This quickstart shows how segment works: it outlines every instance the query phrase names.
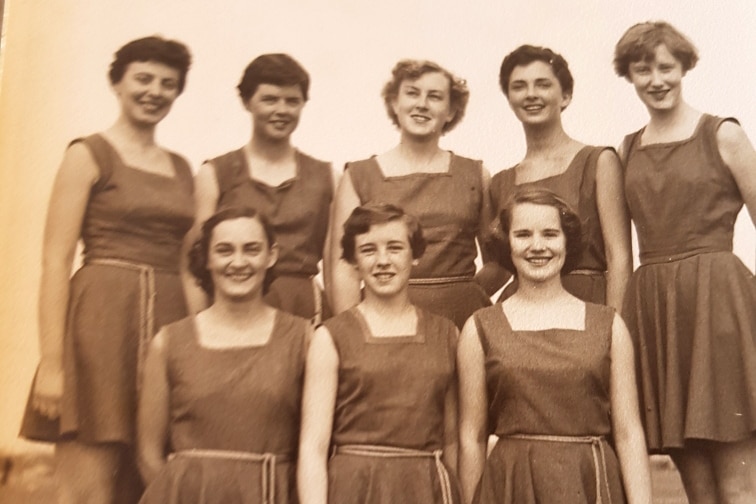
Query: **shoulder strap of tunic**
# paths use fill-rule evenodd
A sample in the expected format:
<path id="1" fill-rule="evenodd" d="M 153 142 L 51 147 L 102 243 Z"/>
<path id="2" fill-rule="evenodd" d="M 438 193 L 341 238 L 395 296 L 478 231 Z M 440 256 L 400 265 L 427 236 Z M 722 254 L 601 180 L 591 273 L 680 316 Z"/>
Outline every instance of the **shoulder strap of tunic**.
<path id="1" fill-rule="evenodd" d="M 113 169 L 113 165 L 117 159 L 111 145 L 99 134 L 93 134 L 86 137 L 76 138 L 69 143 L 69 147 L 77 143 L 83 143 L 88 149 L 92 155 L 97 166 L 99 175 L 97 180 L 92 188 L 92 193 L 97 193 L 102 191 L 107 185 L 112 175 Z"/>
<path id="2" fill-rule="evenodd" d="M 238 149 L 214 158 L 207 161 L 213 166 L 215 173 L 219 196 L 218 200 L 220 201 L 223 194 L 229 190 L 234 185 L 235 181 L 240 175 L 240 173 L 246 166 L 243 149 Z"/>

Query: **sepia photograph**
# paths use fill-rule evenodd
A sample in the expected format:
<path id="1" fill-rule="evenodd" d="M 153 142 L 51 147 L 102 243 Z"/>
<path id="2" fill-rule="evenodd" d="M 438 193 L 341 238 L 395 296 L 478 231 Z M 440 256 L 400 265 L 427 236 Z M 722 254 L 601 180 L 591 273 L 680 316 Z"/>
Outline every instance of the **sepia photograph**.
<path id="1" fill-rule="evenodd" d="M 756 7 L 748 0 L 535 0 L 244 1 L 154 0 L 114 1 L 0 0 L 0 477 L 0 503 L 241 504 L 756 503 L 756 97 L 750 81 L 756 73 Z"/>

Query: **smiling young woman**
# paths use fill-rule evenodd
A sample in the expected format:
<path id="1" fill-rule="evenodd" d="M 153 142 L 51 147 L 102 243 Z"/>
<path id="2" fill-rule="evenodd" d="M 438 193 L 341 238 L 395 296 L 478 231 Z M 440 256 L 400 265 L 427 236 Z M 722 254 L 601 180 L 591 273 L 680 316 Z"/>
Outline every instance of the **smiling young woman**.
<path id="1" fill-rule="evenodd" d="M 435 63 L 427 61 L 403 60 L 394 67 L 391 80 L 384 86 L 383 95 L 387 114 L 400 131 L 400 143 L 392 150 L 365 160 L 348 163 L 337 189 L 331 223 L 331 250 L 337 250 L 342 236 L 342 226 L 354 208 L 368 203 L 385 202 L 395 204 L 419 219 L 428 238 L 428 250 L 413 270 L 409 288 L 412 302 L 423 308 L 451 319 L 460 327 L 475 310 L 490 304 L 489 296 L 497 289 L 492 286 L 502 282 L 488 278 L 488 233 L 491 220 L 488 189 L 489 174 L 479 161 L 462 157 L 438 147 L 441 136 L 455 127 L 463 117 L 469 94 L 465 82 Z M 331 254 L 326 282 L 327 291 L 337 314 L 360 302 L 360 281 L 353 268 L 335 254 Z M 476 276 L 477 243 L 481 245 L 484 267 Z"/>
<path id="2" fill-rule="evenodd" d="M 266 301 L 273 306 L 317 323 L 331 314 L 314 277 L 320 272 L 318 265 L 324 254 L 334 182 L 330 164 L 313 158 L 296 149 L 291 143 L 291 137 L 297 127 L 308 98 L 310 79 L 304 68 L 287 54 L 265 54 L 256 58 L 247 66 L 237 87 L 243 105 L 250 114 L 252 123 L 251 139 L 245 146 L 205 162 L 196 176 L 197 214 L 194 228 L 187 236 L 186 247 L 197 237 L 200 224 L 219 209 L 231 206 L 251 206 L 266 214 L 274 228 L 280 248 L 279 260 L 269 273 L 265 288 Z M 192 311 L 197 311 L 206 306 L 207 300 L 202 292 L 195 288 L 193 280 L 184 266 L 186 287 Z"/>
<path id="3" fill-rule="evenodd" d="M 732 252 L 733 225 L 744 204 L 756 224 L 756 152 L 735 118 L 720 118 L 694 110 L 682 97 L 682 79 L 698 60 L 696 49 L 680 32 L 666 22 L 645 22 L 629 28 L 615 48 L 615 71 L 632 83 L 651 120 L 644 128 L 626 137 L 621 151 L 626 163 L 624 182 L 630 213 L 638 232 L 641 265 L 634 273 L 629 284 L 624 315 L 636 344 L 641 402 L 650 451 L 670 454 L 678 467 L 690 502 L 756 502 L 756 287 L 753 275 Z"/>
<path id="4" fill-rule="evenodd" d="M 148 36 L 128 43 L 117 51 L 108 76 L 120 105 L 120 115 L 113 126 L 101 133 L 73 141 L 66 152 L 53 187 L 45 232 L 39 310 L 41 359 L 21 433 L 26 438 L 55 442 L 58 498 L 61 504 L 136 502 L 142 489 L 133 460 L 137 396 L 146 346 L 157 328 L 185 316 L 186 306 L 177 265 L 182 239 L 193 221 L 192 176 L 187 161 L 155 144 L 155 130 L 184 88 L 190 61 L 189 51 L 182 43 Z M 83 266 L 69 279 L 78 239 L 84 242 Z"/>

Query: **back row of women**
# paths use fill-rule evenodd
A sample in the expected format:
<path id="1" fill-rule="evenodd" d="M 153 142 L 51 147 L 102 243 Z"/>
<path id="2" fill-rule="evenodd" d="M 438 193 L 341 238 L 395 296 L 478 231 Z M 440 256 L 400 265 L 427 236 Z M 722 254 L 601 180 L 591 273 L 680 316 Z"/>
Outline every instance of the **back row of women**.
<path id="1" fill-rule="evenodd" d="M 439 149 L 439 138 L 462 120 L 469 94 L 464 82 L 431 61 L 400 61 L 383 91 L 387 112 L 402 136 L 390 152 L 349 164 L 334 191 L 331 166 L 297 151 L 289 141 L 308 97 L 309 76 L 297 62 L 283 53 L 259 56 L 246 69 L 237 90 L 252 119 L 252 137 L 243 148 L 204 162 L 194 179 L 185 160 L 155 144 L 154 131 L 184 87 L 191 57 L 183 44 L 154 37 L 132 41 L 118 51 L 108 73 L 122 112 L 111 129 L 70 143 L 54 185 L 46 227 L 40 305 L 41 360 L 22 427 L 24 437 L 55 442 L 60 503 L 136 502 L 142 493 L 135 460 L 148 487 L 142 502 L 297 502 L 335 503 L 651 502 L 646 451 L 671 454 L 691 502 L 755 502 L 756 490 L 756 281 L 731 251 L 734 221 L 744 202 L 756 223 L 756 153 L 736 120 L 694 111 L 681 97 L 682 78 L 698 61 L 694 46 L 668 23 L 652 22 L 631 26 L 616 46 L 615 71 L 632 83 L 651 117 L 647 126 L 626 138 L 620 149 L 587 146 L 567 136 L 560 119 L 572 96 L 573 80 L 564 58 L 548 49 L 524 45 L 503 58 L 499 84 L 526 133 L 527 153 L 521 163 L 490 178 L 482 163 Z M 638 231 L 641 265 L 631 278 L 630 217 Z M 84 241 L 84 264 L 69 281 L 77 240 Z M 514 274 L 499 303 L 490 306 L 490 297 Z M 313 281 L 323 260 L 326 295 Z M 500 438 L 487 458 L 486 440 L 491 432 Z M 483 264 L 475 273 L 478 248 Z"/>

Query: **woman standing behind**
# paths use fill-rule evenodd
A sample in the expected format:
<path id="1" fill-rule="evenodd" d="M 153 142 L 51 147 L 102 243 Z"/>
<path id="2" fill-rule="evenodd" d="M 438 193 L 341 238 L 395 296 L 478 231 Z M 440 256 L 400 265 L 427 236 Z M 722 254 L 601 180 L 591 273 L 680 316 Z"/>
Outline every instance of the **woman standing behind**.
<path id="1" fill-rule="evenodd" d="M 609 305 L 620 311 L 625 290 L 632 268 L 629 218 L 625 204 L 620 161 L 612 148 L 587 146 L 573 139 L 563 130 L 561 113 L 571 102 L 574 81 L 565 59 L 550 49 L 524 45 L 505 56 L 500 69 L 500 85 L 513 111 L 522 124 L 527 144 L 526 156 L 519 164 L 494 176 L 491 183 L 492 205 L 497 212 L 519 188 L 541 187 L 553 191 L 577 211 L 581 219 L 585 247 L 575 268 L 562 279 L 567 291 L 585 301 Z M 505 289 L 502 298 L 507 298 L 516 291 L 518 284 L 516 280 Z"/>
<path id="2" fill-rule="evenodd" d="M 296 129 L 304 106 L 308 100 L 309 76 L 299 63 L 286 54 L 264 54 L 254 59 L 247 67 L 237 88 L 244 107 L 250 112 L 252 123 L 251 141 L 241 148 L 212 159 L 201 166 L 196 178 L 197 212 L 194 229 L 187 243 L 194 239 L 201 223 L 220 208 L 238 205 L 254 207 L 270 218 L 280 249 L 279 260 L 269 274 L 265 290 L 265 300 L 272 306 L 316 322 L 329 316 L 331 311 L 323 305 L 321 291 L 314 280 L 325 247 L 330 205 L 334 186 L 330 164 L 313 158 L 297 150 L 291 143 L 291 136 Z M 190 295 L 190 305 L 195 313 L 207 305 L 207 299 L 195 287 L 190 277 L 184 282 Z"/>
<path id="3" fill-rule="evenodd" d="M 154 36 L 131 41 L 117 51 L 108 73 L 121 110 L 117 122 L 106 131 L 73 141 L 67 150 L 53 187 L 45 231 L 39 309 L 41 359 L 21 433 L 26 438 L 54 441 L 59 503 L 111 503 L 116 497 L 125 502 L 136 502 L 141 488 L 131 452 L 135 437 L 136 403 L 143 353 L 157 328 L 187 315 L 178 267 L 181 242 L 193 219 L 192 178 L 187 161 L 155 144 L 155 129 L 184 88 L 191 57 L 183 44 Z M 68 280 L 78 239 L 84 241 L 84 265 Z M 129 481 L 123 477 L 131 474 L 137 477 Z M 116 490 L 116 481 L 126 482 Z"/>
<path id="4" fill-rule="evenodd" d="M 332 218 L 331 250 L 337 250 L 342 234 L 341 226 L 355 207 L 374 202 L 388 202 L 403 208 L 408 214 L 416 216 L 423 227 L 428 245 L 427 252 L 413 269 L 410 284 L 410 301 L 422 308 L 450 318 L 460 327 L 475 310 L 490 304 L 489 296 L 496 288 L 487 293 L 481 285 L 497 283 L 486 279 L 484 273 L 475 278 L 476 236 L 484 253 L 483 260 L 488 261 L 486 235 L 490 221 L 490 207 L 488 193 L 489 175 L 480 162 L 458 156 L 439 147 L 440 137 L 455 127 L 462 120 L 469 95 L 465 82 L 433 62 L 405 60 L 394 66 L 392 80 L 384 86 L 383 95 L 388 115 L 401 131 L 401 143 L 389 152 L 361 161 L 349 163 L 337 189 Z M 360 301 L 360 284 L 354 268 L 333 254 L 330 260 L 331 270 L 327 276 L 327 289 L 336 313 L 343 312 Z"/>
<path id="5" fill-rule="evenodd" d="M 349 503 L 372 504 L 450 504 L 458 501 L 453 487 L 457 450 L 457 404 L 455 362 L 457 330 L 451 321 L 413 306 L 409 301 L 408 283 L 412 266 L 423 254 L 425 243 L 418 221 L 393 205 L 374 204 L 355 208 L 345 223 L 342 241 L 344 259 L 354 268 L 365 285 L 365 298 L 360 304 L 327 321 L 316 331 L 307 358 L 298 473 L 298 487 L 301 504 Z"/>
<path id="6" fill-rule="evenodd" d="M 562 285 L 562 275 L 580 262 L 580 219 L 562 199 L 546 189 L 518 189 L 503 209 L 499 219 L 505 234 L 503 264 L 518 274 L 519 289 L 503 302 L 477 312 L 464 326 L 458 348 L 460 411 L 460 477 L 465 502 L 484 504 L 618 503 L 651 504 L 650 476 L 638 406 L 631 341 L 624 323 L 611 307 L 586 302 L 570 294 Z M 486 461 L 486 447 L 490 427 L 499 439 Z M 605 438 L 612 435 L 617 454 Z"/>
<path id="7" fill-rule="evenodd" d="M 735 119 L 715 117 L 692 109 L 682 98 L 682 77 L 698 62 L 695 48 L 682 34 L 665 22 L 645 22 L 631 27 L 618 42 L 615 52 L 615 71 L 632 83 L 651 117 L 647 126 L 626 138 L 621 152 L 626 161 L 625 186 L 630 211 L 638 233 L 641 265 L 630 280 L 624 314 L 636 345 L 641 401 L 650 451 L 669 453 L 679 468 L 690 502 L 756 502 L 756 283 L 752 274 L 732 252 L 733 225 L 744 202 L 754 223 L 756 219 L 756 152 Z"/>
<path id="8" fill-rule="evenodd" d="M 254 209 L 229 207 L 213 215 L 202 227 L 202 235 L 191 251 L 190 267 L 198 282 L 213 300 L 212 305 L 200 313 L 164 327 L 152 342 L 145 370 L 145 384 L 141 395 L 139 419 L 139 456 L 143 477 L 149 485 L 142 499 L 141 504 L 287 504 L 296 502 L 294 461 L 296 456 L 307 335 L 312 331 L 307 321 L 268 306 L 263 300 L 262 291 L 266 273 L 275 263 L 278 251 L 270 224 Z M 165 446 L 170 446 L 171 454 L 166 461 Z"/>

